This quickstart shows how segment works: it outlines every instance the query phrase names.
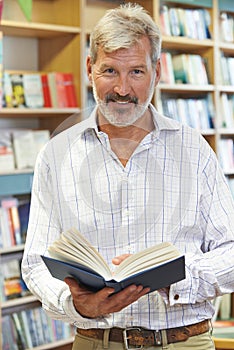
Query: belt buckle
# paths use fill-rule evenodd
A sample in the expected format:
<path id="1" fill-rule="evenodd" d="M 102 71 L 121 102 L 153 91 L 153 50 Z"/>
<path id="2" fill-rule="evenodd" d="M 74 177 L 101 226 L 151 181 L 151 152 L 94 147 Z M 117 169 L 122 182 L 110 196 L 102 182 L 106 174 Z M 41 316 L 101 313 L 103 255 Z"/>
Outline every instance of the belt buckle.
<path id="1" fill-rule="evenodd" d="M 154 337 L 155 343 L 157 346 L 161 346 L 162 344 L 162 339 L 161 332 L 156 330 L 154 330 Z"/>
<path id="2" fill-rule="evenodd" d="M 128 342 L 128 338 L 129 338 L 127 334 L 128 331 L 131 330 L 137 330 L 141 332 L 141 328 L 135 327 L 127 327 L 129 328 L 125 328 L 123 331 L 123 337 L 124 345 L 126 350 L 133 349 L 143 349 L 143 348 L 142 344 L 141 346 L 137 346 L 133 347 L 131 345 L 131 348 L 129 347 Z"/>

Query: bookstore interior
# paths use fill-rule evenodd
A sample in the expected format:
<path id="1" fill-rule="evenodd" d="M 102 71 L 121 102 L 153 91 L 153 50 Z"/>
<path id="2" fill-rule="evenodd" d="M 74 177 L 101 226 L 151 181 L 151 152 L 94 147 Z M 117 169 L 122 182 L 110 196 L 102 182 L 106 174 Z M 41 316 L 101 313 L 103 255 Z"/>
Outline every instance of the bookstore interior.
<path id="1" fill-rule="evenodd" d="M 71 123 L 78 122 L 86 117 L 81 112 L 94 105 L 91 87 L 86 76 L 85 59 L 89 49 L 89 35 L 97 20 L 109 9 L 118 5 L 122 1 L 100 0 L 0 0 L 0 146 L 0 250 L 1 268 L 0 291 L 1 313 L 1 345 L 3 350 L 24 349 L 71 349 L 75 329 L 59 321 L 49 319 L 34 296 L 30 294 L 21 278 L 20 267 L 27 229 L 33 169 L 38 152 L 53 134 L 69 124 L 69 118 L 73 116 Z M 222 166 L 228 183 L 234 197 L 234 22 L 234 0 L 133 0 L 148 10 L 160 27 L 163 39 L 161 56 L 162 74 L 153 102 L 163 114 L 187 124 L 199 131 L 215 151 Z M 234 349 L 234 295 L 226 295 L 214 301 L 216 312 L 214 319 L 214 338 L 217 349 Z"/>

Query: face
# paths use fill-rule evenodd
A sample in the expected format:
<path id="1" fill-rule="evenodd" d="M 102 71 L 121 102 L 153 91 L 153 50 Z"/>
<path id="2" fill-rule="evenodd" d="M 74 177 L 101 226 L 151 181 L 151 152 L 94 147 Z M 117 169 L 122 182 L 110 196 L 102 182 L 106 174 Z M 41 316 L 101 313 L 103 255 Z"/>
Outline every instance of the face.
<path id="1" fill-rule="evenodd" d="M 99 113 L 111 124 L 118 127 L 122 127 L 131 125 L 144 115 L 153 96 L 155 86 L 159 80 L 160 72 L 160 63 L 158 62 L 155 68 L 152 66 L 150 54 L 150 44 L 148 38 L 144 37 L 135 45 L 128 49 L 121 49 L 111 53 L 105 53 L 100 47 L 95 64 L 91 65 L 89 57 L 87 61 L 87 67 L 90 80 L 93 86 L 94 97 L 99 107 Z"/>

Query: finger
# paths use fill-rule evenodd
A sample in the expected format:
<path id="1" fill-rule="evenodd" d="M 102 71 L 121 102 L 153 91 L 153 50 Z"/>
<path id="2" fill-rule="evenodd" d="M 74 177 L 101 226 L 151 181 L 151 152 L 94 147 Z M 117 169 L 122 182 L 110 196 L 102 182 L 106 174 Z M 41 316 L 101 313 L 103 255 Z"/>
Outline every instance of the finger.
<path id="1" fill-rule="evenodd" d="M 71 288 L 74 289 L 86 289 L 85 287 L 80 285 L 78 282 L 78 281 L 71 277 L 66 277 L 64 280 L 64 281 L 70 288 L 71 290 Z"/>
<path id="2" fill-rule="evenodd" d="M 132 254 L 124 254 L 113 258 L 112 261 L 112 262 L 114 265 L 118 265 Z"/>
<path id="3" fill-rule="evenodd" d="M 69 287 L 72 293 L 76 295 L 81 294 L 91 294 L 89 293 L 95 294 L 95 292 L 93 292 L 88 289 L 84 286 L 79 285 L 79 284 L 75 279 L 70 277 L 66 277 L 64 281 Z M 110 295 L 114 293 L 114 288 L 106 287 L 101 290 L 97 292 L 96 293 L 97 298 L 101 300 L 105 300 Z"/>
<path id="4" fill-rule="evenodd" d="M 143 286 L 137 286 L 133 285 L 126 288 L 120 292 L 109 297 L 109 299 L 106 305 L 107 308 L 109 313 L 111 312 L 115 312 L 120 311 L 125 307 L 133 303 L 146 294 L 150 292 L 150 288 L 143 288 Z"/>

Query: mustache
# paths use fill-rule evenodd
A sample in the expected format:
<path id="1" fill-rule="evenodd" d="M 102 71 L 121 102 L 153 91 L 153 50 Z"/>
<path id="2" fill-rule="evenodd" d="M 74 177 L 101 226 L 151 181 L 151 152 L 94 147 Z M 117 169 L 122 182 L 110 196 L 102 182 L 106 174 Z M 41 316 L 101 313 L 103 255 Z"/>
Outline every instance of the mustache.
<path id="1" fill-rule="evenodd" d="M 107 103 L 111 101 L 112 102 L 127 102 L 131 103 L 138 104 L 138 99 L 137 97 L 128 95 L 122 96 L 116 93 L 109 93 L 105 98 L 105 102 Z"/>

